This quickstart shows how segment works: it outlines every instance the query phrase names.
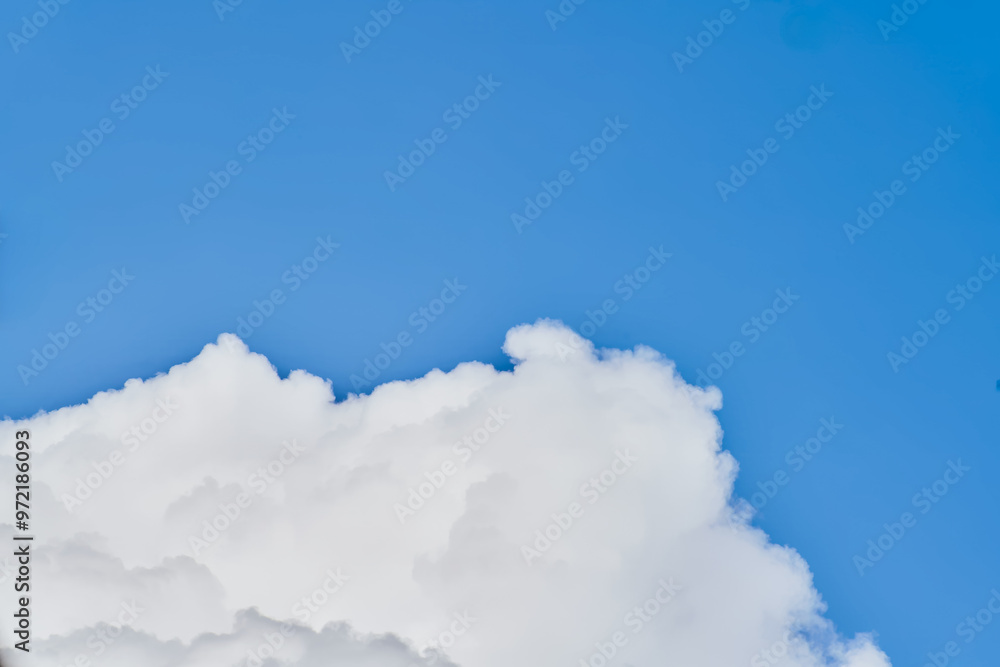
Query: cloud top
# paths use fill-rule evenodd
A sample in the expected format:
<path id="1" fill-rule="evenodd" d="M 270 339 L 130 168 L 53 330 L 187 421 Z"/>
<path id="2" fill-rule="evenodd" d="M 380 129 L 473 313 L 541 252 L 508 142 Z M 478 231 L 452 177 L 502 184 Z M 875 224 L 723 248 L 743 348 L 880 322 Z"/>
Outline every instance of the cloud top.
<path id="1" fill-rule="evenodd" d="M 804 559 L 736 518 L 730 504 L 737 463 L 722 448 L 719 390 L 688 386 L 667 359 L 651 349 L 599 350 L 557 322 L 543 321 L 510 330 L 503 349 L 517 364 L 509 373 L 475 362 L 335 402 L 331 384 L 302 370 L 281 379 L 269 362 L 229 334 L 164 375 L 96 395 L 86 404 L 0 425 L 0 438 L 9 443 L 18 429 L 32 431 L 35 529 L 33 588 L 36 651 L 62 666 L 83 657 L 101 665 L 240 665 L 269 664 L 298 666 L 456 664 L 465 667 L 660 664 L 813 667 L 885 667 L 890 663 L 866 635 L 846 641 L 833 631 Z M 13 494 L 8 474 L 1 492 Z"/>

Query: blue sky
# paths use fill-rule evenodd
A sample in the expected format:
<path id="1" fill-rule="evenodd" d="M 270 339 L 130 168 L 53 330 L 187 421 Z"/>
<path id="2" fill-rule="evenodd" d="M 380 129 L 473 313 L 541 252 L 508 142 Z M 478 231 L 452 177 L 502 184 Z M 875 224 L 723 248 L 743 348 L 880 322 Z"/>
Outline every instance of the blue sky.
<path id="1" fill-rule="evenodd" d="M 18 0 L 2 10 L 6 41 L 2 77 L 8 100 L 0 109 L 6 133 L 0 216 L 1 413 L 16 418 L 84 401 L 96 392 L 166 371 L 244 320 L 262 322 L 244 339 L 285 373 L 301 367 L 330 380 L 340 398 L 393 341 L 411 340 L 387 366 L 369 374 L 376 384 L 475 359 L 509 367 L 499 347 L 508 328 L 543 317 L 560 319 L 604 347 L 651 346 L 673 360 L 691 383 L 720 358 L 713 381 L 724 392 L 724 444 L 742 465 L 736 491 L 748 499 L 777 474 L 787 482 L 761 505 L 755 523 L 805 556 L 838 630 L 874 631 L 895 665 L 922 664 L 951 640 L 962 648 L 953 664 L 991 665 L 1000 653 L 1000 622 L 983 626 L 968 643 L 957 627 L 1000 589 L 997 475 L 1000 280 L 990 280 L 1000 243 L 996 219 L 998 85 L 995 28 L 1000 12 L 992 3 L 916 3 L 892 30 L 893 3 L 755 1 L 616 4 L 591 0 L 557 22 L 558 2 L 277 2 L 247 0 L 225 12 L 208 0 L 161 4 L 69 1 L 36 32 L 22 26 L 40 4 Z M 862 577 L 856 559 L 907 511 L 916 521 Z M 817 434 L 825 419 L 843 425 L 809 461 L 791 452 Z M 345 49 L 373 13 L 392 20 L 361 48 Z M 858 231 L 859 206 L 880 215 Z M 419 150 L 412 173 L 399 162 Z M 936 502 L 915 498 L 926 486 Z"/>

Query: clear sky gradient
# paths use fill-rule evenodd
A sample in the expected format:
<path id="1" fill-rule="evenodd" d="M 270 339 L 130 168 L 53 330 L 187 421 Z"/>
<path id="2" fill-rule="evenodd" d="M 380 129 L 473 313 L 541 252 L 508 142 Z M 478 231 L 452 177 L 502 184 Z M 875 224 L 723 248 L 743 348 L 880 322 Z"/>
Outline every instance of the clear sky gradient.
<path id="1" fill-rule="evenodd" d="M 603 347 L 651 346 L 673 360 L 689 383 L 706 376 L 724 392 L 724 445 L 741 462 L 737 493 L 759 506 L 755 523 L 806 557 L 839 631 L 874 631 L 895 665 L 923 665 L 950 640 L 961 646 L 954 665 L 989 665 L 1000 656 L 1000 617 L 970 635 L 959 627 L 1000 589 L 998 454 L 1000 299 L 997 169 L 999 104 L 996 3 L 813 1 L 613 2 L 550 2 L 406 0 L 339 3 L 187 0 L 171 3 L 13 1 L 1 10 L 4 143 L 0 207 L 0 414 L 18 418 L 68 405 L 188 360 L 221 333 L 237 331 L 284 374 L 299 367 L 331 380 L 337 395 L 476 359 L 509 368 L 500 346 L 509 327 L 541 318 L 558 318 Z M 857 562 L 908 511 L 912 524 L 870 568 Z"/>

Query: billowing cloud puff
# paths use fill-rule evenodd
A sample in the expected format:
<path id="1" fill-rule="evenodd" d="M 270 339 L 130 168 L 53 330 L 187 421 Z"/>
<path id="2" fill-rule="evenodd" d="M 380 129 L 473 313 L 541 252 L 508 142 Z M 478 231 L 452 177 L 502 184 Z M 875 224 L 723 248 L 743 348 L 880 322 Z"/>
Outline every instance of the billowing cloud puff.
<path id="1" fill-rule="evenodd" d="M 510 373 L 474 362 L 411 381 L 389 383 L 335 403 L 330 383 L 300 370 L 281 380 L 267 360 L 229 334 L 168 373 L 95 396 L 87 404 L 0 425 L 0 442 L 14 442 L 15 431 L 29 430 L 33 458 L 32 655 L 6 651 L 13 664 L 168 666 L 290 665 L 314 667 L 342 664 L 386 667 L 453 663 L 463 667 L 648 665 L 834 667 L 886 667 L 888 661 L 867 636 L 843 640 L 822 616 L 824 608 L 805 562 L 790 548 L 777 546 L 734 514 L 731 495 L 737 464 L 721 447 L 720 393 L 686 385 L 670 362 L 651 349 L 599 351 L 558 323 L 542 322 L 510 330 L 504 349 L 517 363 Z M 12 475 L 6 474 L 0 492 L 12 498 Z M 11 619 L 13 599 L 5 594 L 1 613 Z"/>

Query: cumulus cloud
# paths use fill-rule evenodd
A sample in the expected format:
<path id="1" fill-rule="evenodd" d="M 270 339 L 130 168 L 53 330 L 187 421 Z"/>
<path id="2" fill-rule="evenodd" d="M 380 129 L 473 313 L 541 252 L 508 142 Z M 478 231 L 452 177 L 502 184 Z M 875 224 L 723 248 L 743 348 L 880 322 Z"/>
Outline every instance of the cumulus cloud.
<path id="1" fill-rule="evenodd" d="M 273 665 L 458 665 L 465 667 L 676 664 L 693 666 L 886 667 L 890 662 L 867 635 L 842 639 L 828 621 L 807 565 L 793 549 L 771 544 L 764 533 L 742 522 L 732 510 L 732 483 L 737 471 L 715 416 L 722 395 L 686 384 L 669 361 L 651 349 L 598 350 L 559 323 L 544 321 L 510 330 L 503 350 L 516 362 L 509 373 L 475 362 L 335 402 L 331 384 L 302 370 L 281 379 L 266 359 L 229 334 L 166 374 L 97 395 L 87 403 L 16 422 L 0 422 L 0 441 L 13 442 L 15 431 L 30 429 L 33 455 L 33 652 L 5 652 L 13 665 L 132 665 Z M 10 474 L 0 479 L 0 493 L 13 496 Z M 13 613 L 9 594 L 0 613 Z M 760 652 L 779 647 L 763 664 Z"/>

